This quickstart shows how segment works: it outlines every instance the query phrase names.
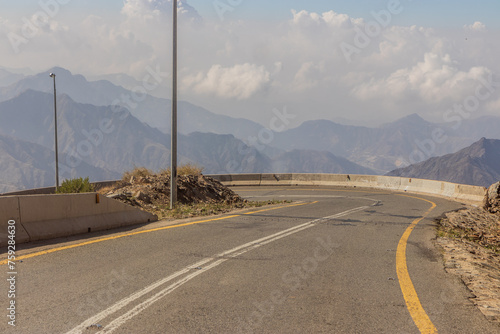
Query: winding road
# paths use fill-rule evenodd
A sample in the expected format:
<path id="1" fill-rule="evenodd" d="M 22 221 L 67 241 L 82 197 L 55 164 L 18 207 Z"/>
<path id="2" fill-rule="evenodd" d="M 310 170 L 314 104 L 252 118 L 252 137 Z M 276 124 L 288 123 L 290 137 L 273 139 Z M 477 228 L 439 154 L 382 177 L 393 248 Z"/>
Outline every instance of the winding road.
<path id="1" fill-rule="evenodd" d="M 6 295 L 9 288 L 5 279 L 0 286 L 4 319 L 0 325 L 0 333 L 306 333 L 500 333 L 498 325 L 489 323 L 469 300 L 470 294 L 458 278 L 446 273 L 439 248 L 435 244 L 435 220 L 445 212 L 459 208 L 460 204 L 443 199 L 420 195 L 327 187 L 235 187 L 235 191 L 249 200 L 290 199 L 290 203 L 235 212 L 221 216 L 170 222 L 163 221 L 139 227 L 23 245 L 17 252 L 16 328 L 7 324 Z M 1 267 L 7 277 L 7 268 L 3 260 Z M 8 256 L 2 252 L 0 261 Z"/>

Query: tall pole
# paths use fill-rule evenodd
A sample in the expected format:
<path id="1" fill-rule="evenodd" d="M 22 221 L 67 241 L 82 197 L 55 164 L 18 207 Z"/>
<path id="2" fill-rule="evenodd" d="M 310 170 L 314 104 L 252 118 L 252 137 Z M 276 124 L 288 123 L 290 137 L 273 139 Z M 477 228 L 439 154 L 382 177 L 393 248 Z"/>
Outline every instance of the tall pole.
<path id="1" fill-rule="evenodd" d="M 56 74 L 52 73 L 50 73 L 50 77 L 54 78 L 53 79 L 54 91 L 54 121 L 55 143 L 55 172 L 56 184 L 55 188 L 56 192 L 57 193 L 59 186 L 59 176 L 58 155 L 58 138 L 57 117 L 57 111 L 56 90 Z"/>
<path id="2" fill-rule="evenodd" d="M 172 0 L 173 6 L 173 51 L 172 92 L 172 98 L 171 141 L 171 177 L 170 204 L 170 208 L 173 209 L 177 201 L 177 0 Z"/>

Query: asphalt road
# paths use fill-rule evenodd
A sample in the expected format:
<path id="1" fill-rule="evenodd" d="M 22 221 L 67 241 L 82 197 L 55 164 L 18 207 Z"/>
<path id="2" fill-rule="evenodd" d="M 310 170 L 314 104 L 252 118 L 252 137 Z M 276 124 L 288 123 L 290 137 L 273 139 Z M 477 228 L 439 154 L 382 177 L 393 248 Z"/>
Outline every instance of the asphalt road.
<path id="1" fill-rule="evenodd" d="M 137 228 L 21 246 L 17 251 L 15 328 L 8 324 L 8 300 L 9 282 L 4 278 L 0 287 L 2 317 L 0 333 L 333 333 L 500 333 L 500 327 L 488 322 L 469 300 L 471 296 L 459 279 L 446 273 L 439 249 L 435 245 L 435 219 L 445 212 L 459 208 L 460 204 L 437 198 L 377 191 L 345 190 L 324 187 L 234 188 L 238 193 L 252 200 L 289 199 L 294 203 L 237 212 L 228 215 L 176 222 L 161 222 Z M 8 279 L 8 268 L 4 263 L 0 268 Z M 7 256 L 2 249 L 1 261 Z"/>

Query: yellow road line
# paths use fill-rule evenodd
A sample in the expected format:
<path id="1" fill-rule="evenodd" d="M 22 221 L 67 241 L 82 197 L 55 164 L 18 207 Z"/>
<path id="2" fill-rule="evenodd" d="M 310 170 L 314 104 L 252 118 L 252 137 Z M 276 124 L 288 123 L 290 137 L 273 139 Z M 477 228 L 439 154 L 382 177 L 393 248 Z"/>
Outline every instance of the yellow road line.
<path id="1" fill-rule="evenodd" d="M 242 216 L 238 214 L 239 215 L 233 215 L 197 221 L 163 227 L 128 233 L 122 234 L 115 236 L 102 238 L 81 243 L 50 249 L 21 256 L 17 256 L 15 261 L 27 259 L 39 256 L 61 251 L 89 245 L 107 241 L 114 240 L 126 237 L 170 229 L 210 222 L 224 220 Z M 288 207 L 302 205 L 318 203 L 314 202 L 312 203 L 303 203 L 291 205 L 275 207 L 263 210 L 247 213 L 244 214 L 251 214 L 266 211 L 275 210 Z M 8 263 L 8 259 L 0 261 L 0 265 L 4 265 Z"/>
<path id="2" fill-rule="evenodd" d="M 421 333 L 426 334 L 437 333 L 437 329 L 429 318 L 421 304 L 409 274 L 407 266 L 406 252 L 407 244 L 410 235 L 418 223 L 424 219 L 437 206 L 434 202 L 418 197 L 403 195 L 399 195 L 402 196 L 409 197 L 425 201 L 432 205 L 430 209 L 420 218 L 414 220 L 406 230 L 400 240 L 398 244 L 396 256 L 396 266 L 399 283 L 406 303 L 407 308 L 416 326 L 417 326 Z"/>

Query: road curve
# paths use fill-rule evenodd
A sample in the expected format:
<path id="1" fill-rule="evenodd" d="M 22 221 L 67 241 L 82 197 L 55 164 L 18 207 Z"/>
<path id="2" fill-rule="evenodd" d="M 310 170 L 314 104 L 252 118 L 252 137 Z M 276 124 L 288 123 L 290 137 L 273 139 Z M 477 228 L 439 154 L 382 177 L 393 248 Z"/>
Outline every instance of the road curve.
<path id="1" fill-rule="evenodd" d="M 90 235 L 86 238 L 68 238 L 50 242 L 23 245 L 17 250 L 16 327 L 9 326 L 5 316 L 0 326 L 0 333 L 327 333 L 499 333 L 500 327 L 488 322 L 469 300 L 471 296 L 459 279 L 445 272 L 439 249 L 434 244 L 435 218 L 462 205 L 443 199 L 382 191 L 349 190 L 326 187 L 239 187 L 233 189 L 250 200 L 289 199 L 292 203 L 276 206 L 235 212 L 228 215 L 175 222 L 162 222 L 134 228 Z M 2 307 L 6 316 L 8 281 L 1 280 Z M 3 249 L 0 260 L 5 260 L 7 255 Z M 2 270 L 7 275 L 7 266 L 2 262 Z"/>

